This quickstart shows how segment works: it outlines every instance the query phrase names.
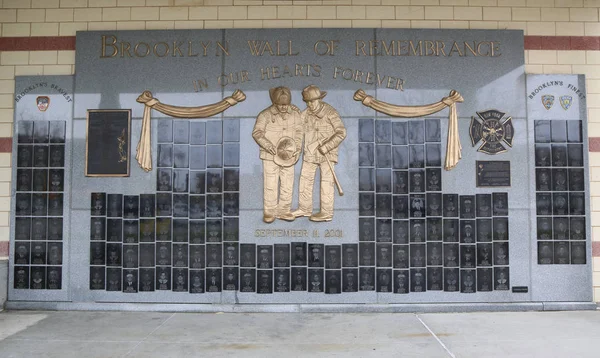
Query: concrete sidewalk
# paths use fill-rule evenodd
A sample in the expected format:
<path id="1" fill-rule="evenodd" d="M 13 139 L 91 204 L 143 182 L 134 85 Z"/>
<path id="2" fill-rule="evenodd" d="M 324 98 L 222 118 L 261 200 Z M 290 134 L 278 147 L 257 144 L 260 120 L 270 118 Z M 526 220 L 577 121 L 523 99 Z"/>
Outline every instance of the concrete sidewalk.
<path id="1" fill-rule="evenodd" d="M 0 313 L 0 357 L 258 357 L 496 357 L 600 357 L 600 311 L 487 313 L 393 314 L 242 314 L 163 313 L 155 312 L 69 312 L 14 311 Z"/>

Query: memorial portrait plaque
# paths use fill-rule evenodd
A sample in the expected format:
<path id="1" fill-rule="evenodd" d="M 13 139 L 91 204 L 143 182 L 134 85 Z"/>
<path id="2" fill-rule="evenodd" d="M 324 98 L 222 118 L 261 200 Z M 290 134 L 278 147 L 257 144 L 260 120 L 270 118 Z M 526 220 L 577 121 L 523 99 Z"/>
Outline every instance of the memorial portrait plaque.
<path id="1" fill-rule="evenodd" d="M 274 267 L 289 267 L 290 265 L 290 245 L 288 244 L 275 244 L 274 246 L 275 258 L 274 263 Z"/>
<path id="2" fill-rule="evenodd" d="M 567 150 L 567 145 L 565 144 L 553 144 L 551 145 L 552 155 L 552 166 L 555 167 L 560 167 L 567 166 L 567 161 L 568 157 Z"/>
<path id="3" fill-rule="evenodd" d="M 32 191 L 32 183 L 33 171 L 30 169 L 18 169 L 17 172 L 17 190 L 20 191 Z"/>
<path id="4" fill-rule="evenodd" d="M 188 217 L 189 213 L 189 196 L 186 194 L 173 194 L 173 216 L 176 217 Z"/>
<path id="5" fill-rule="evenodd" d="M 359 120 L 359 141 L 362 142 L 372 142 L 375 140 L 374 135 L 374 123 L 373 119 L 362 118 L 360 119 Z"/>
<path id="6" fill-rule="evenodd" d="M 206 189 L 207 193 L 221 193 L 223 190 L 223 171 L 220 169 L 208 169 L 206 175 L 207 183 L 207 187 Z"/>
<path id="7" fill-rule="evenodd" d="M 240 291 L 246 293 L 256 293 L 256 269 L 240 269 Z M 301 291 L 305 291 L 305 289 Z"/>
<path id="8" fill-rule="evenodd" d="M 197 145 L 202 145 L 206 144 L 206 122 L 192 121 L 190 124 L 190 144 Z"/>
<path id="9" fill-rule="evenodd" d="M 87 110 L 86 160 L 85 176 L 129 176 L 130 145 L 131 117 L 131 110 Z"/>
<path id="10" fill-rule="evenodd" d="M 105 268 L 103 267 L 90 267 L 90 290 L 104 290 L 105 288 Z"/>
<path id="11" fill-rule="evenodd" d="M 49 152 L 49 148 L 46 146 L 34 146 L 33 149 L 33 163 L 34 167 L 48 167 Z"/>
<path id="12" fill-rule="evenodd" d="M 288 269 L 276 269 L 274 275 L 275 273 L 275 286 L 274 291 L 277 292 L 290 292 L 290 270 Z"/>
<path id="13" fill-rule="evenodd" d="M 448 219 L 444 218 L 443 221 L 443 241 L 446 242 L 458 242 L 459 240 L 459 223 L 458 219 Z"/>
<path id="14" fill-rule="evenodd" d="M 509 269 L 506 267 L 495 267 L 494 270 L 494 290 L 509 290 L 510 285 L 509 276 Z"/>
<path id="15" fill-rule="evenodd" d="M 410 288 L 409 285 L 409 270 L 394 270 L 393 273 L 394 277 L 393 286 L 393 292 L 399 294 L 404 294 L 408 293 Z"/>
<path id="16" fill-rule="evenodd" d="M 444 244 L 443 247 L 444 263 L 444 267 L 458 267 L 459 265 L 459 245 L 457 244 Z"/>
<path id="17" fill-rule="evenodd" d="M 138 259 L 138 245 L 123 245 L 123 267 L 126 268 L 137 268 L 139 260 Z"/>
<path id="18" fill-rule="evenodd" d="M 155 290 L 155 269 L 153 268 L 144 268 L 139 270 L 140 276 L 140 278 L 139 291 L 144 292 L 151 292 Z"/>
<path id="19" fill-rule="evenodd" d="M 585 197 L 584 193 L 580 192 L 570 192 L 569 195 L 569 201 L 570 215 L 585 215 Z M 561 205 L 558 211 L 562 212 L 563 209 Z M 555 204 L 555 210 L 557 205 Z M 558 214 L 561 215 L 563 214 Z"/>
<path id="20" fill-rule="evenodd" d="M 256 244 L 240 244 L 240 266 L 245 267 L 256 267 Z M 298 250 L 295 250 L 296 255 L 298 254 Z M 298 257 L 296 256 L 296 261 Z"/>
<path id="21" fill-rule="evenodd" d="M 377 267 L 392 267 L 392 244 L 386 243 L 377 243 L 376 247 L 377 253 L 376 261 Z M 333 268 L 338 268 L 336 267 L 330 267 Z"/>
<path id="22" fill-rule="evenodd" d="M 424 192 L 425 190 L 425 177 L 424 179 L 425 174 L 424 170 L 410 170 L 409 172 L 410 188 L 410 192 Z"/>
<path id="23" fill-rule="evenodd" d="M 427 290 L 431 290 L 436 291 L 443 290 L 442 268 L 440 267 L 431 267 L 427 268 Z"/>
<path id="24" fill-rule="evenodd" d="M 492 248 L 492 244 L 488 243 L 478 243 L 477 246 L 477 266 L 491 266 L 493 261 Z"/>
<path id="25" fill-rule="evenodd" d="M 412 218 L 416 218 L 425 217 L 425 212 L 426 208 L 425 203 L 425 195 L 423 194 L 411 194 L 409 198 L 410 208 L 410 217 Z"/>
<path id="26" fill-rule="evenodd" d="M 570 243 L 571 247 L 571 264 L 586 264 L 586 253 L 585 242 L 572 242 Z"/>
<path id="27" fill-rule="evenodd" d="M 442 194 L 440 193 L 427 193 L 426 195 L 427 207 L 427 216 L 442 216 Z"/>
<path id="28" fill-rule="evenodd" d="M 106 265 L 106 255 L 105 257 L 106 244 L 103 242 L 92 242 L 90 245 L 90 264 L 95 265 Z M 44 263 L 42 262 L 37 262 L 40 263 Z"/>
<path id="29" fill-rule="evenodd" d="M 388 293 L 394 292 L 392 290 L 392 281 L 393 279 L 392 274 L 392 270 L 390 269 L 377 269 L 376 273 L 377 275 L 377 292 Z M 332 271 L 327 271 L 327 273 L 328 273 Z"/>
<path id="30" fill-rule="evenodd" d="M 459 270 L 457 269 L 448 268 L 444 268 L 444 291 L 449 292 L 454 292 L 458 291 L 459 287 Z"/>
<path id="31" fill-rule="evenodd" d="M 559 168 L 561 169 L 552 169 L 552 190 L 555 191 L 564 191 L 568 190 L 568 185 L 567 180 L 568 174 L 567 169 Z"/>
<path id="32" fill-rule="evenodd" d="M 50 169 L 49 172 L 49 191 L 58 192 L 60 192 L 64 191 L 64 170 L 62 169 Z"/>
<path id="33" fill-rule="evenodd" d="M 47 246 L 47 261 L 48 265 L 61 265 L 63 261 L 63 251 L 62 246 L 63 244 L 59 242 L 49 242 Z"/>
<path id="34" fill-rule="evenodd" d="M 153 244 L 141 244 L 139 250 L 140 248 L 140 267 L 154 267 L 155 265 L 155 245 Z"/>
<path id="35" fill-rule="evenodd" d="M 409 145 L 409 168 L 421 168 L 425 167 L 425 147 L 422 145 Z"/>
<path id="36" fill-rule="evenodd" d="M 33 148 L 35 147 L 23 145 L 19 145 L 17 148 L 17 166 L 20 167 L 32 167 L 33 165 Z"/>
<path id="37" fill-rule="evenodd" d="M 388 219 L 377 219 L 376 222 L 377 228 L 377 232 L 376 241 L 379 242 L 391 242 L 392 240 L 392 220 Z"/>
<path id="38" fill-rule="evenodd" d="M 358 292 L 358 269 L 348 269 L 346 268 L 342 270 L 342 292 Z"/>
<path id="39" fill-rule="evenodd" d="M 106 290 L 109 291 L 121 291 L 122 289 L 122 284 L 121 271 L 123 271 L 119 268 L 107 268 L 106 273 Z"/>
<path id="40" fill-rule="evenodd" d="M 173 167 L 176 168 L 189 168 L 189 146 L 187 145 L 174 145 L 173 148 Z"/>
<path id="41" fill-rule="evenodd" d="M 440 167 L 442 165 L 441 154 L 441 146 L 438 144 L 427 144 L 426 147 L 426 166 L 430 167 L 432 166 L 436 167 Z"/>
<path id="42" fill-rule="evenodd" d="M 221 267 L 222 265 L 222 245 L 218 244 L 210 244 L 206 245 L 206 263 L 207 267 Z"/>
<path id="43" fill-rule="evenodd" d="M 505 265 L 509 265 L 509 243 L 507 242 L 496 242 L 493 244 L 494 260 L 494 265 L 499 265 L 503 266 Z"/>
<path id="44" fill-rule="evenodd" d="M 508 231 L 509 233 L 509 223 L 508 218 L 494 218 L 493 221 L 493 240 L 496 241 L 501 241 L 508 240 L 509 238 Z"/>
<path id="45" fill-rule="evenodd" d="M 228 217 L 223 219 L 223 241 L 239 241 L 239 218 L 235 217 Z"/>
<path id="46" fill-rule="evenodd" d="M 426 265 L 426 245 L 424 244 L 411 244 L 409 249 L 410 253 L 410 266 L 413 267 L 425 267 Z"/>
<path id="47" fill-rule="evenodd" d="M 206 241 L 211 243 L 220 242 L 222 241 L 223 234 L 222 231 L 222 221 L 218 219 L 212 219 L 206 221 Z"/>
<path id="48" fill-rule="evenodd" d="M 273 271 L 269 270 L 257 270 L 257 293 L 262 294 L 269 294 L 273 293 Z M 322 292 L 323 270 L 319 270 L 321 274 L 320 282 L 320 291 L 317 292 Z M 313 292 L 315 291 L 310 291 Z"/>
<path id="49" fill-rule="evenodd" d="M 39 192 L 42 191 L 47 191 L 48 187 L 48 170 L 46 169 L 34 169 L 33 172 L 33 191 Z"/>
<path id="50" fill-rule="evenodd" d="M 291 286 L 290 284 L 291 291 L 307 291 L 307 269 L 304 267 L 292 267 L 291 271 L 292 281 Z"/>
<path id="51" fill-rule="evenodd" d="M 202 270 L 189 270 L 190 279 L 189 292 L 190 293 L 204 293 L 204 284 L 205 286 L 204 280 L 205 272 Z"/>
<path id="52" fill-rule="evenodd" d="M 124 220 L 123 223 L 123 242 L 131 244 L 140 242 L 139 241 L 139 221 L 135 220 Z"/>
<path id="53" fill-rule="evenodd" d="M 426 232 L 425 234 L 426 227 L 426 223 L 425 219 L 412 219 L 409 221 L 410 229 L 410 242 L 418 243 L 426 241 Z"/>
<path id="54" fill-rule="evenodd" d="M 565 241 L 561 241 L 559 242 L 554 242 L 554 263 L 557 264 L 569 264 L 570 262 L 570 251 L 569 242 Z"/>
<path id="55" fill-rule="evenodd" d="M 493 288 L 492 283 L 492 268 L 478 268 L 477 271 L 477 278 L 476 276 L 477 284 L 477 291 L 482 292 L 492 291 Z"/>
<path id="56" fill-rule="evenodd" d="M 111 243 L 107 243 L 106 247 L 107 253 L 107 260 L 106 265 L 109 266 L 121 266 L 122 260 L 122 246 L 121 244 Z"/>
<path id="57" fill-rule="evenodd" d="M 474 245 L 461 245 L 460 248 L 460 267 L 463 268 L 475 268 L 476 264 L 475 260 L 476 254 L 475 255 L 476 246 Z"/>
<path id="58" fill-rule="evenodd" d="M 427 285 L 427 273 L 426 269 L 410 269 L 410 274 L 411 292 L 422 292 L 426 291 Z"/>
<path id="59" fill-rule="evenodd" d="M 426 171 L 426 180 L 427 182 L 426 187 L 427 191 L 441 191 L 442 189 L 441 178 L 441 169 L 437 168 L 427 168 Z"/>
<path id="60" fill-rule="evenodd" d="M 553 217 L 553 239 L 557 241 L 564 241 L 569 239 L 569 217 Z"/>
<path id="61" fill-rule="evenodd" d="M 238 243 L 233 242 L 229 242 L 229 243 L 224 244 L 224 264 L 229 266 L 233 266 L 238 265 L 239 259 L 238 260 L 239 255 L 238 250 Z"/>
<path id="62" fill-rule="evenodd" d="M 58 241 L 63 239 L 63 219 L 61 218 L 49 218 L 47 222 L 48 230 L 48 239 Z"/>
<path id="63" fill-rule="evenodd" d="M 570 144 L 567 146 L 568 154 L 568 165 L 571 167 L 584 166 L 583 155 L 583 145 L 579 144 Z"/>
<path id="64" fill-rule="evenodd" d="M 438 266 L 442 265 L 442 244 L 439 242 L 428 242 L 427 245 L 427 265 L 432 266 Z"/>
<path id="65" fill-rule="evenodd" d="M 476 281 L 476 270 L 460 270 L 461 282 L 461 292 L 464 293 L 475 293 L 476 291 L 477 286 Z"/>
<path id="66" fill-rule="evenodd" d="M 238 290 L 238 282 L 239 284 L 238 271 L 239 271 L 237 267 L 227 267 L 223 269 L 223 290 L 227 290 L 232 291 Z"/>
<path id="67" fill-rule="evenodd" d="M 35 216 L 47 216 L 48 214 L 48 194 L 42 193 L 36 193 L 32 194 L 32 215 Z"/>
<path id="68" fill-rule="evenodd" d="M 156 221 L 156 240 L 159 241 L 170 241 L 171 239 L 171 219 L 169 218 L 157 218 Z"/>
<path id="69" fill-rule="evenodd" d="M 189 263 L 191 268 L 199 269 L 204 268 L 205 268 L 205 246 L 203 245 L 190 245 L 189 250 L 190 250 L 190 254 Z"/>
<path id="70" fill-rule="evenodd" d="M 324 292 L 324 269 L 308 269 L 308 292 L 313 293 Z"/>
<path id="71" fill-rule="evenodd" d="M 15 220 L 15 239 L 18 240 L 30 240 L 31 238 L 31 218 L 23 217 L 17 217 Z"/>
<path id="72" fill-rule="evenodd" d="M 169 242 L 157 242 L 156 245 L 156 261 L 158 265 L 171 265 L 171 243 Z"/>
<path id="73" fill-rule="evenodd" d="M 65 146 L 63 145 L 50 145 L 49 148 L 49 153 L 50 161 L 49 166 L 52 167 L 64 167 L 64 160 Z"/>
<path id="74" fill-rule="evenodd" d="M 584 177 L 585 177 L 583 169 L 570 169 L 568 170 L 569 176 L 569 189 L 567 190 L 574 191 L 583 191 L 584 189 Z"/>
<path id="75" fill-rule="evenodd" d="M 171 267 L 157 267 L 156 270 L 156 286 L 155 286 L 157 290 L 171 290 Z"/>
<path id="76" fill-rule="evenodd" d="M 48 220 L 45 218 L 32 218 L 32 240 L 46 240 L 47 238 L 47 228 Z"/>
<path id="77" fill-rule="evenodd" d="M 156 188 L 157 186 L 157 191 L 172 191 L 172 169 L 168 168 L 158 168 L 157 171 L 157 181 Z M 204 185 L 202 185 L 202 190 L 204 190 Z"/>
<path id="78" fill-rule="evenodd" d="M 30 288 L 33 289 L 45 289 L 46 287 L 46 267 L 34 266 L 32 266 L 31 269 Z"/>
<path id="79" fill-rule="evenodd" d="M 409 155 L 408 146 L 396 146 L 396 145 L 392 147 L 392 167 L 395 169 L 408 169 L 409 165 Z"/>
<path id="80" fill-rule="evenodd" d="M 123 270 L 123 292 L 126 293 L 137 293 L 138 291 L 138 270 L 134 270 L 127 269 Z"/>
<path id="81" fill-rule="evenodd" d="M 17 137 L 18 143 L 33 143 L 33 139 L 34 123 L 33 121 L 19 121 L 17 126 L 18 130 L 17 129 L 18 134 Z"/>
<path id="82" fill-rule="evenodd" d="M 409 239 L 409 221 L 405 220 L 393 220 L 393 242 L 396 244 L 404 244 L 408 243 Z"/>
<path id="83" fill-rule="evenodd" d="M 20 265 L 27 265 L 29 264 L 31 243 L 29 242 L 15 242 L 15 249 L 14 260 L 15 264 Z"/>
<path id="84" fill-rule="evenodd" d="M 33 242 L 31 246 L 31 259 L 30 257 L 31 264 L 38 265 L 42 265 L 46 264 L 46 258 L 47 246 L 45 242 Z"/>
<path id="85" fill-rule="evenodd" d="M 584 240 L 586 239 L 585 218 L 583 217 L 571 217 L 570 220 L 570 239 L 573 240 Z"/>
<path id="86" fill-rule="evenodd" d="M 359 282 L 359 291 L 375 291 L 375 272 L 374 268 L 368 267 L 360 267 L 359 272 L 360 277 Z"/>
<path id="87" fill-rule="evenodd" d="M 538 167 L 549 167 L 551 164 L 551 149 L 550 145 L 546 144 L 536 144 L 535 147 L 535 165 Z"/>
<path id="88" fill-rule="evenodd" d="M 147 218 L 156 216 L 155 215 L 155 195 L 153 194 L 141 194 L 140 197 L 140 217 L 147 217 Z"/>
<path id="89" fill-rule="evenodd" d="M 363 166 L 370 167 L 374 166 L 374 144 L 372 143 L 360 143 L 359 146 L 359 166 Z"/>

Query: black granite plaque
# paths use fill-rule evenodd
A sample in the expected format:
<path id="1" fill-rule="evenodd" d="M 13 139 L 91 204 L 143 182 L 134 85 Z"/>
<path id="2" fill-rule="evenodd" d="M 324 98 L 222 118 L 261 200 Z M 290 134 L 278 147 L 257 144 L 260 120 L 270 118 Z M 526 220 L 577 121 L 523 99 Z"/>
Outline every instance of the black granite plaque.
<path id="1" fill-rule="evenodd" d="M 511 186 L 510 161 L 476 161 L 476 187 L 496 187 Z"/>
<path id="2" fill-rule="evenodd" d="M 129 176 L 130 140 L 131 116 L 131 110 L 88 110 L 86 152 L 86 165 L 85 176 Z"/>

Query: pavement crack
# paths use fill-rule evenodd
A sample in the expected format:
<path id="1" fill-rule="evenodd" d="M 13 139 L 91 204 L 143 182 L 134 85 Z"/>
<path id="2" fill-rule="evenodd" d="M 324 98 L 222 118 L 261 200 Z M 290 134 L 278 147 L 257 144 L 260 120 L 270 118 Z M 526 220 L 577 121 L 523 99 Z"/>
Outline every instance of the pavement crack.
<path id="1" fill-rule="evenodd" d="M 457 358 L 456 357 L 441 340 L 429 327 L 419 316 L 418 314 L 415 314 L 415 316 L 420 322 L 429 332 L 436 340 L 448 354 L 448 355 L 453 358 Z"/>
<path id="2" fill-rule="evenodd" d="M 134 351 L 153 334 L 159 329 L 167 323 L 176 313 L 172 313 L 169 317 L 145 337 L 141 340 L 132 348 L 126 353 L 122 357 L 126 357 L 128 356 Z"/>

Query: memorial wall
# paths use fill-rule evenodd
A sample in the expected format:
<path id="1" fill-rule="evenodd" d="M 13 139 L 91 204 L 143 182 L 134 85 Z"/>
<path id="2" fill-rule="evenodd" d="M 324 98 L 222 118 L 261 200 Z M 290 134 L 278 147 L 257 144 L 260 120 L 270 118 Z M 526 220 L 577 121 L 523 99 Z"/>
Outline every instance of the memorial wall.
<path id="1" fill-rule="evenodd" d="M 9 301 L 199 303 L 391 303 L 592 301 L 592 291 L 585 82 L 582 75 L 524 75 L 523 31 L 502 30 L 323 29 L 78 32 L 75 76 L 16 77 L 13 159 L 14 209 L 11 218 Z"/>

